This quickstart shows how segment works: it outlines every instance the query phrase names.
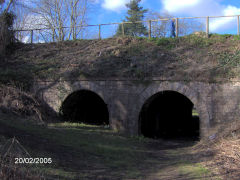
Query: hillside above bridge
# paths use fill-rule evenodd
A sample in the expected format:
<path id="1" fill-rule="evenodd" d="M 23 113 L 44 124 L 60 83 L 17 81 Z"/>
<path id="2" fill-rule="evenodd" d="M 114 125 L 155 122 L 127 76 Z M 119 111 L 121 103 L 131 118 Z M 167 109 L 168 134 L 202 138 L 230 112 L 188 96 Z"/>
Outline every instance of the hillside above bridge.
<path id="1" fill-rule="evenodd" d="M 192 34 L 192 35 L 176 38 L 151 39 L 126 37 L 122 38 L 115 38 L 100 40 L 86 40 L 68 41 L 57 43 L 31 44 L 18 44 L 14 47 L 14 51 L 7 56 L 6 60 L 1 62 L 0 71 L 0 81 L 4 83 L 13 81 L 27 84 L 34 80 L 55 80 L 98 79 L 135 79 L 139 80 L 148 79 L 162 79 L 188 81 L 206 81 L 204 82 L 226 81 L 239 77 L 240 51 L 240 37 L 231 35 L 211 35 L 208 39 L 200 34 Z"/>

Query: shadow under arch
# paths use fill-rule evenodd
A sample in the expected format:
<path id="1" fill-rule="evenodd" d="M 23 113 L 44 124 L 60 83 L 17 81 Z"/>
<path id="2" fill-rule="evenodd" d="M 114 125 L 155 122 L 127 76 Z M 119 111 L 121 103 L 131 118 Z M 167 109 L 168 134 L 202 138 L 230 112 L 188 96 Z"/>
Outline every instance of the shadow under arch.
<path id="1" fill-rule="evenodd" d="M 76 122 L 97 125 L 108 125 L 109 123 L 109 112 L 107 106 L 107 105 L 101 97 L 96 93 L 92 91 L 88 90 L 79 90 L 72 93 L 66 97 L 62 104 L 60 108 L 60 115 L 65 121 Z"/>
<path id="2" fill-rule="evenodd" d="M 182 94 L 176 91 L 170 90 L 164 90 L 166 91 L 161 91 L 154 94 L 147 99 L 144 103 L 141 109 L 139 116 L 139 133 L 146 137 L 154 138 L 173 139 L 180 139 L 184 138 L 185 139 L 198 140 L 200 136 L 200 123 L 199 118 L 193 103 L 189 98 Z M 195 110 L 195 114 L 193 114 L 193 109 Z"/>

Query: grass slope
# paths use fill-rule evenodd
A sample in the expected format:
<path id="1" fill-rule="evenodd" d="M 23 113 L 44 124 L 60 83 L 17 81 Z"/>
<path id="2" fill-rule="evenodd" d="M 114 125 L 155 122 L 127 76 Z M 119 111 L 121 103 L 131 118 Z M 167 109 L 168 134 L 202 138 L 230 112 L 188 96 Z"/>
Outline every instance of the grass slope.
<path id="1" fill-rule="evenodd" d="M 48 127 L 42 127 L 30 124 L 22 119 L 7 115 L 1 114 L 0 119 L 0 132 L 5 139 L 15 136 L 33 157 L 50 157 L 54 160 L 52 164 L 41 167 L 44 171 L 46 176 L 65 180 L 86 179 L 107 179 L 111 180 L 118 179 L 124 179 L 128 180 L 133 179 L 165 179 L 199 179 L 203 178 L 208 179 L 218 179 L 208 169 L 201 165 L 200 158 L 196 159 L 191 147 L 193 144 L 189 142 L 179 142 L 157 141 L 139 137 L 125 137 L 105 127 L 101 127 L 79 124 L 61 123 L 49 124 Z"/>
<path id="2" fill-rule="evenodd" d="M 86 79 L 107 79 L 111 78 L 150 79 L 153 77 L 164 77 L 168 79 L 184 80 L 213 81 L 224 80 L 226 81 L 232 78 L 239 77 L 239 71 L 240 41 L 238 36 L 228 35 L 220 35 L 214 34 L 207 38 L 200 35 L 195 35 L 190 35 L 177 38 L 152 38 L 151 40 L 144 38 L 132 38 L 130 37 L 99 40 L 85 40 L 67 41 L 58 43 L 40 44 L 20 44 L 16 45 L 14 53 L 11 53 L 4 62 L 0 61 L 0 82 L 5 83 L 13 83 L 30 90 L 33 81 L 38 79 L 45 80 L 56 80 L 61 79 L 65 80 Z"/>

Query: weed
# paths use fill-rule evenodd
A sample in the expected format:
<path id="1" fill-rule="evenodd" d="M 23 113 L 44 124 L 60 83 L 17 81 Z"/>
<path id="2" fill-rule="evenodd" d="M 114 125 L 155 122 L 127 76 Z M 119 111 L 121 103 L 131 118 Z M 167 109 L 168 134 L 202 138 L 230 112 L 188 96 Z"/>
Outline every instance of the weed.
<path id="1" fill-rule="evenodd" d="M 202 48 L 207 47 L 213 44 L 214 43 L 212 39 L 196 35 L 192 34 L 187 36 L 181 37 L 180 41 L 181 41 L 185 42 L 193 47 L 198 47 Z"/>
<path id="2" fill-rule="evenodd" d="M 177 46 L 176 45 L 176 44 L 178 40 L 177 38 L 153 38 L 149 41 L 153 41 L 154 42 L 159 46 L 163 47 L 167 49 L 171 49 Z"/>
<path id="3" fill-rule="evenodd" d="M 186 163 L 188 164 L 183 164 L 179 167 L 180 173 L 180 174 L 187 175 L 191 174 L 191 177 L 199 178 L 208 177 L 210 173 L 211 172 L 200 164 L 199 163 L 197 164 Z"/>
<path id="4" fill-rule="evenodd" d="M 233 53 L 224 52 L 219 55 L 218 62 L 220 66 L 222 66 L 235 67 L 240 65 L 240 51 L 235 51 L 237 52 Z"/>
<path id="5" fill-rule="evenodd" d="M 127 48 L 128 54 L 128 56 L 137 55 L 143 51 L 146 47 L 145 46 L 143 43 L 140 43 L 132 45 Z"/>
<path id="6" fill-rule="evenodd" d="M 131 136 L 132 139 L 142 142 L 148 142 L 149 140 L 149 138 L 147 138 L 142 135 L 137 135 L 139 136 Z"/>
<path id="7" fill-rule="evenodd" d="M 233 36 L 233 41 L 239 41 L 240 40 L 240 36 L 238 35 L 233 35 L 232 38 Z"/>
<path id="8" fill-rule="evenodd" d="M 18 87 L 22 87 L 24 91 L 29 91 L 32 86 L 33 81 L 32 77 L 33 78 L 30 73 L 22 70 L 14 70 L 10 68 L 0 68 L 0 83 L 7 85 L 10 85 Z"/>

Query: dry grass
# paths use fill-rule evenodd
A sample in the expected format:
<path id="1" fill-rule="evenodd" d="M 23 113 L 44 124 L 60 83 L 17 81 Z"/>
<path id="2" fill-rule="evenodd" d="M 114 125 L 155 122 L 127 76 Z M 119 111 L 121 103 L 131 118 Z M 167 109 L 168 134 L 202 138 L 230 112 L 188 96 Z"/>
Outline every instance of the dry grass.
<path id="1" fill-rule="evenodd" d="M 218 167 L 220 173 L 221 173 L 226 177 L 231 177 L 232 180 L 236 179 L 236 180 L 240 178 L 240 170 L 239 172 L 240 166 L 240 141 L 239 139 L 237 140 L 223 139 L 217 144 L 216 149 L 217 152 L 213 162 L 214 162 L 213 166 L 214 165 Z"/>
<path id="2" fill-rule="evenodd" d="M 23 171 L 22 167 L 10 166 L 1 166 L 0 173 L 0 179 L 3 180 L 42 180 L 46 179 L 42 177 L 41 176 L 32 174 L 32 172 L 28 170 Z"/>
<path id="3" fill-rule="evenodd" d="M 163 77 L 173 80 L 191 80 L 206 81 L 229 80 L 229 78 L 238 77 L 240 69 L 237 65 L 240 49 L 239 44 L 240 40 L 234 36 L 213 35 L 208 39 L 200 37 L 196 35 L 190 35 L 185 37 L 175 38 L 154 39 L 150 40 L 141 38 L 113 38 L 101 40 L 85 40 L 67 41 L 59 43 L 33 44 L 29 44 L 16 46 L 16 51 L 7 57 L 8 63 L 0 66 L 0 81 L 3 82 L 7 79 L 22 81 L 29 78 L 28 84 L 32 79 L 55 80 L 60 78 L 65 80 L 86 79 L 108 79 L 114 78 L 151 79 L 151 77 Z M 24 78 L 18 78 L 19 75 L 26 77 Z"/>
<path id="4" fill-rule="evenodd" d="M 198 145 L 194 147 L 195 152 L 199 152 L 203 150 L 204 150 L 210 154 L 211 154 L 211 156 L 202 162 L 207 167 L 211 169 L 211 171 L 215 172 L 215 174 L 224 179 L 239 180 L 240 178 L 240 120 L 230 122 L 224 123 L 212 130 L 211 134 L 212 135 L 207 138 L 201 141 Z"/>
<path id="5" fill-rule="evenodd" d="M 38 124 L 42 124 L 46 123 L 44 122 L 47 118 L 47 116 L 52 115 L 48 112 L 47 108 L 30 93 L 25 92 L 19 88 L 11 86 L 1 85 L 0 83 L 0 111 L 4 113 L 12 113 L 19 116 L 24 117 Z"/>
<path id="6" fill-rule="evenodd" d="M 0 179 L 3 180 L 45 180 L 44 176 L 39 167 L 38 168 L 35 164 L 31 164 L 25 163 L 27 164 L 21 163 L 16 163 L 16 158 L 29 158 L 31 157 L 29 153 L 26 150 L 19 142 L 16 138 L 12 138 L 7 141 L 1 148 L 0 161 Z"/>
<path id="7" fill-rule="evenodd" d="M 217 141 L 219 142 L 212 143 L 214 142 L 201 144 L 201 146 L 198 145 L 198 150 L 195 151 L 200 151 L 204 149 L 211 155 L 202 162 L 203 165 L 212 171 L 215 175 L 216 176 L 221 177 L 221 179 L 238 180 L 239 180 L 240 176 L 240 170 L 239 172 L 240 166 L 240 158 L 239 154 L 240 150 L 240 140 L 238 139 L 226 139 L 222 138 Z"/>

